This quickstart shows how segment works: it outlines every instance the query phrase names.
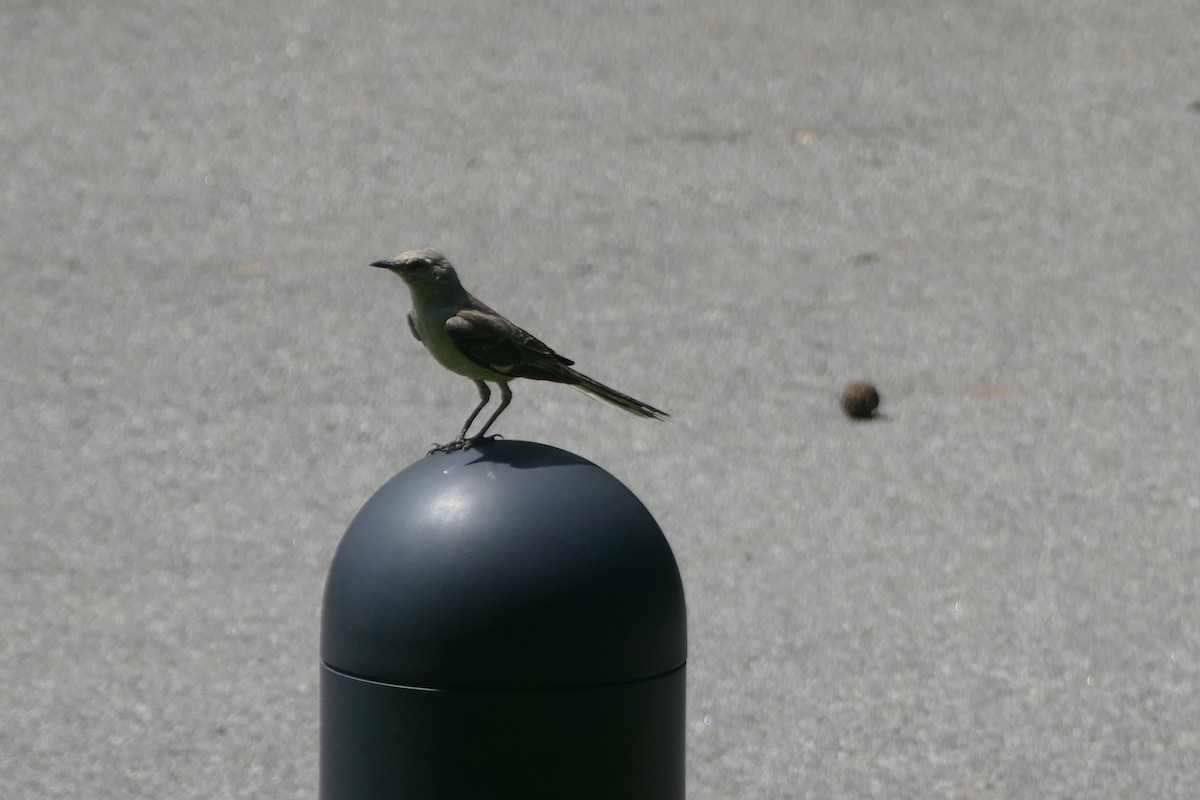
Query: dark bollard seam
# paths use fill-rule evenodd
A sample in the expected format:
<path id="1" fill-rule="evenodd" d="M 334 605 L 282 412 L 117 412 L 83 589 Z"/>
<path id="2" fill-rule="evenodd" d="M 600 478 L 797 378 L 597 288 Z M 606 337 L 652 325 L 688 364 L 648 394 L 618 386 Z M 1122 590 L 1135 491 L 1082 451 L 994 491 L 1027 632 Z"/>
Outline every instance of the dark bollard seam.
<path id="1" fill-rule="evenodd" d="M 659 680 L 677 673 L 686 668 L 686 661 L 672 669 L 656 674 L 623 680 L 592 684 L 552 686 L 502 686 L 498 687 L 478 686 L 452 686 L 442 687 L 414 686 L 389 682 L 342 670 L 322 661 L 323 667 L 340 676 L 385 687 L 415 691 L 447 693 L 451 692 L 470 693 L 511 693 L 548 692 L 572 692 L 622 687 Z"/>

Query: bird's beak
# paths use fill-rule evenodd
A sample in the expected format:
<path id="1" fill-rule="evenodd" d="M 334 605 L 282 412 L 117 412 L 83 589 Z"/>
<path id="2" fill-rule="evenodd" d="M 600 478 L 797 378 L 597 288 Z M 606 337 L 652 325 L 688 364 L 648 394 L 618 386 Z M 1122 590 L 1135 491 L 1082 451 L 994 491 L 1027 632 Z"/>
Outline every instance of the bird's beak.
<path id="1" fill-rule="evenodd" d="M 369 266 L 380 268 L 392 269 L 396 266 L 394 261 L 384 260 L 373 262 Z"/>

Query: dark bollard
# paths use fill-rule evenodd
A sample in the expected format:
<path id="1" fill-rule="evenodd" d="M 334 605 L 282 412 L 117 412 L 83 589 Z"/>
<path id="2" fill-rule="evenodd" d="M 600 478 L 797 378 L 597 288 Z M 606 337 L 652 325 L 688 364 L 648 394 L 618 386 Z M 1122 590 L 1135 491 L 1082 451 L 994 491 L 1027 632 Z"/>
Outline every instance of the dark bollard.
<path id="1" fill-rule="evenodd" d="M 426 457 L 397 474 L 364 505 L 349 527 L 332 561 L 324 598 L 322 633 L 320 800 L 520 799 L 684 800 L 686 616 L 681 581 L 673 555 L 655 520 L 633 494 L 606 471 L 572 453 L 530 442 L 492 440 L 465 452 Z"/>

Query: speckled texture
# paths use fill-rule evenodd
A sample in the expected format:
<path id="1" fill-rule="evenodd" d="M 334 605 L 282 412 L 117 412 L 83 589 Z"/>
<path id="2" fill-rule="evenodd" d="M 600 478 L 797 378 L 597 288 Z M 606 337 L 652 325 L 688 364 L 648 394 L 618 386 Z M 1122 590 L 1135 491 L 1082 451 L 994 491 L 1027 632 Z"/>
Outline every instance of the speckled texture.
<path id="1" fill-rule="evenodd" d="M 1200 112 L 1200 16 L 1190 2 L 650 3 L 23 2 L 0 11 L 0 342 L 0 606 L 0 780 L 6 798 L 315 798 L 318 616 L 325 570 L 342 531 L 376 487 L 458 428 L 476 399 L 471 384 L 441 371 L 405 330 L 406 291 L 367 263 L 428 244 L 449 255 L 469 289 L 604 382 L 673 413 L 674 423 L 640 421 L 558 387 L 518 382 L 498 432 L 574 450 L 624 480 L 656 515 L 680 560 L 689 606 L 689 797 L 694 798 L 1187 798 L 1200 783 L 1200 447 Z M 837 406 L 843 385 L 866 375 L 886 399 L 886 418 L 854 425 Z"/>

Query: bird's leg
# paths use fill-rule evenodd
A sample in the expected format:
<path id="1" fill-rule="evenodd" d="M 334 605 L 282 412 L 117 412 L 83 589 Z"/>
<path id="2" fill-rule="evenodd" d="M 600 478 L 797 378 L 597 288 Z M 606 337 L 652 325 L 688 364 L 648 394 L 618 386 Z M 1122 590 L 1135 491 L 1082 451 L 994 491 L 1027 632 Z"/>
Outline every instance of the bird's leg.
<path id="1" fill-rule="evenodd" d="M 469 428 L 480 412 L 489 402 L 491 396 L 491 392 L 485 381 L 475 380 L 481 400 L 467 419 L 456 440 L 445 444 L 435 444 L 427 455 L 435 453 L 449 453 L 465 448 L 469 445 L 466 435 Z"/>
<path id="2" fill-rule="evenodd" d="M 480 397 L 480 402 L 467 419 L 458 437 L 458 441 L 465 441 L 467 432 L 470 427 L 480 412 L 487 404 L 490 400 L 491 392 L 489 388 L 485 382 L 481 380 L 474 381 L 478 389 Z"/>
<path id="3" fill-rule="evenodd" d="M 502 382 L 498 384 L 501 391 L 501 401 L 499 406 L 476 435 L 465 442 L 462 449 L 468 449 L 475 444 L 490 438 L 499 438 L 497 434 L 490 437 L 485 436 L 486 432 L 510 403 L 512 399 L 512 394 L 507 382 Z"/>

